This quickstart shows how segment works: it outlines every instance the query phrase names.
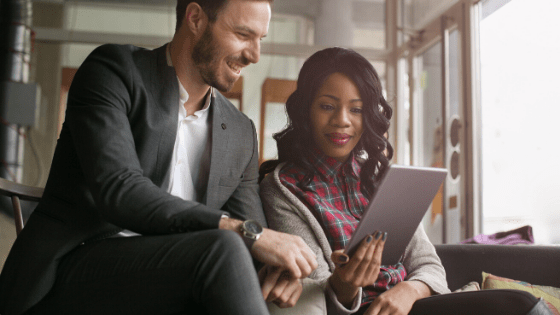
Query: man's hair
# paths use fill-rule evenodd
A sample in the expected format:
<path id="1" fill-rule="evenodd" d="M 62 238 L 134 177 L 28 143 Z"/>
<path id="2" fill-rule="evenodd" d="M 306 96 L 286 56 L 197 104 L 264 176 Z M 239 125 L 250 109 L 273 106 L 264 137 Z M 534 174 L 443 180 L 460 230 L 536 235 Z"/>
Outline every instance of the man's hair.
<path id="1" fill-rule="evenodd" d="M 185 12 L 188 5 L 192 2 L 198 3 L 208 17 L 210 23 L 215 22 L 220 11 L 224 9 L 230 0 L 177 0 L 176 13 L 176 31 L 179 29 L 185 16 Z M 258 0 L 261 1 L 267 1 L 272 4 L 273 0 Z"/>

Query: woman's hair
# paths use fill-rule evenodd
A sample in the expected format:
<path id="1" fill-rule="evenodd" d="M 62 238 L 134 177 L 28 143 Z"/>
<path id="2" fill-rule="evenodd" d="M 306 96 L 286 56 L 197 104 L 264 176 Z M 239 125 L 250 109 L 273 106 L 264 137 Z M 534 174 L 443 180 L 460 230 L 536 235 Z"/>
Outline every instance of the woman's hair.
<path id="1" fill-rule="evenodd" d="M 329 76 L 334 73 L 344 74 L 354 82 L 358 89 L 363 102 L 362 115 L 364 131 L 353 152 L 365 159 L 360 176 L 362 193 L 369 198 L 377 185 L 380 178 L 386 170 L 393 155 L 393 148 L 385 136 L 389 128 L 392 109 L 383 96 L 381 84 L 378 74 L 369 61 L 353 50 L 336 47 L 325 49 L 317 52 L 307 59 L 300 71 L 297 83 L 297 90 L 291 94 L 286 103 L 288 122 L 286 128 L 273 136 L 277 143 L 278 153 L 278 160 L 267 161 L 262 164 L 259 171 L 261 181 L 265 174 L 272 171 L 281 162 L 292 161 L 309 171 L 303 182 L 304 184 L 312 179 L 315 171 L 305 158 L 314 146 L 310 116 L 310 107 L 318 91 Z"/>

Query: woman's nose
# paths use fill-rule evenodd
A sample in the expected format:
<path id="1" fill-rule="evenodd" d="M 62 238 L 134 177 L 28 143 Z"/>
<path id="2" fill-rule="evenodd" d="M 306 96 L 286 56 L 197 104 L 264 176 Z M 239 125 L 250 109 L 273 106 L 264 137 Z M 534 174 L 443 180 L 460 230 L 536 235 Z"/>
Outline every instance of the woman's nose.
<path id="1" fill-rule="evenodd" d="M 346 127 L 350 126 L 351 122 L 350 124 L 349 114 L 346 110 L 342 109 L 337 109 L 339 110 L 336 110 L 333 116 L 332 123 L 337 126 L 340 127 Z"/>

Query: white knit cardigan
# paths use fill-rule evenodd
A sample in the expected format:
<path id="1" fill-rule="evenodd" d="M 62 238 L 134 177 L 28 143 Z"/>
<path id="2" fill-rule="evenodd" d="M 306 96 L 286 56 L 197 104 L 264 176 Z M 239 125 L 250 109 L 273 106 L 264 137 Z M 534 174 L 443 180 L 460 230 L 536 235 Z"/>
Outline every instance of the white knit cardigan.
<path id="1" fill-rule="evenodd" d="M 335 266 L 331 259 L 332 250 L 325 234 L 320 224 L 308 207 L 304 204 L 280 182 L 279 171 L 286 163 L 282 163 L 276 167 L 273 173 L 266 176 L 260 185 L 260 194 L 268 224 L 271 229 L 300 236 L 314 252 L 317 258 L 318 266 L 309 277 L 314 280 L 325 289 L 329 313 L 334 312 L 338 314 L 351 314 L 358 310 L 361 296 L 361 291 L 351 309 L 347 309 L 338 302 L 334 294 L 328 285 L 328 279 L 334 270 Z M 433 245 L 429 240 L 421 223 L 407 247 L 401 260 L 407 272 L 406 280 L 413 280 L 422 281 L 436 294 L 448 293 L 445 271 Z"/>

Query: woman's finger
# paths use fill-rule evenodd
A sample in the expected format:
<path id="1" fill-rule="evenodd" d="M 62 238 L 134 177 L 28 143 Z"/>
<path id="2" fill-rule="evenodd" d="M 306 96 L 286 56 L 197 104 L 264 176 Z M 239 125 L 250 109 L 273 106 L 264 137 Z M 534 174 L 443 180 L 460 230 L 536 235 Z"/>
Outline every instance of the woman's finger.
<path id="1" fill-rule="evenodd" d="M 298 278 L 297 282 L 294 282 L 290 283 L 289 287 L 286 288 L 284 292 L 290 294 L 287 298 L 283 298 L 287 296 L 287 294 L 282 296 L 284 297 L 279 301 L 280 300 L 275 300 L 275 304 L 281 308 L 287 308 L 295 306 L 301 295 L 303 289 L 301 281 Z"/>
<path id="2" fill-rule="evenodd" d="M 295 306 L 300 297 L 303 290 L 303 286 L 300 280 L 299 282 L 299 279 L 287 303 L 287 307 L 291 307 Z"/>
<path id="3" fill-rule="evenodd" d="M 266 266 L 263 268 L 269 268 L 263 282 L 261 286 L 261 289 L 263 296 L 264 299 L 267 300 L 271 291 L 275 287 L 282 272 L 279 268 L 269 267 L 271 266 Z"/>
<path id="4" fill-rule="evenodd" d="M 259 270 L 258 275 L 258 280 L 262 287 L 263 284 L 265 279 L 268 272 L 268 265 L 265 265 Z"/>
<path id="5" fill-rule="evenodd" d="M 274 287 L 271 291 L 266 300 L 267 302 L 271 302 L 279 300 L 280 301 L 287 300 L 289 296 L 285 297 L 286 294 L 287 296 L 286 289 L 288 288 L 289 282 L 285 277 L 281 276 L 280 276 L 276 283 Z"/>
<path id="6" fill-rule="evenodd" d="M 379 300 L 375 299 L 370 305 L 367 309 L 364 315 L 378 315 L 381 309 L 381 304 L 380 306 Z"/>
<path id="7" fill-rule="evenodd" d="M 380 240 L 382 233 L 378 231 L 374 233 L 372 243 L 361 262 L 356 269 L 354 273 L 355 278 L 360 282 L 363 282 L 361 286 L 371 284 L 373 283 L 369 283 L 369 276 L 368 272 L 372 266 L 377 265 L 374 259 L 374 255 L 376 255 L 379 250 L 377 246 Z"/>
<path id="8" fill-rule="evenodd" d="M 387 238 L 387 233 L 379 232 L 378 236 L 379 238 L 374 246 L 375 250 L 371 261 L 368 268 L 364 274 L 364 278 L 367 278 L 369 282 L 373 283 L 377 280 L 382 261 L 382 255 L 386 238 Z"/>
<path id="9" fill-rule="evenodd" d="M 376 244 L 375 252 L 373 258 L 376 261 L 381 265 L 382 259 L 382 255 L 384 248 L 385 243 L 388 236 L 387 232 L 382 233 L 380 232 L 381 239 L 380 237 L 380 239 Z"/>
<path id="10" fill-rule="evenodd" d="M 343 275 L 343 280 L 349 280 L 355 272 L 359 265 L 367 254 L 368 250 L 372 244 L 373 240 L 374 239 L 372 235 L 368 235 L 362 242 L 354 254 L 350 259 L 348 263 L 343 267 L 344 271 L 343 270 L 344 277 Z"/>
<path id="11" fill-rule="evenodd" d="M 295 305 L 301 294 L 302 288 L 301 280 L 293 278 L 286 278 L 286 285 L 283 290 L 283 291 L 273 302 L 280 307 L 284 308 L 285 307 L 291 307 Z"/>

